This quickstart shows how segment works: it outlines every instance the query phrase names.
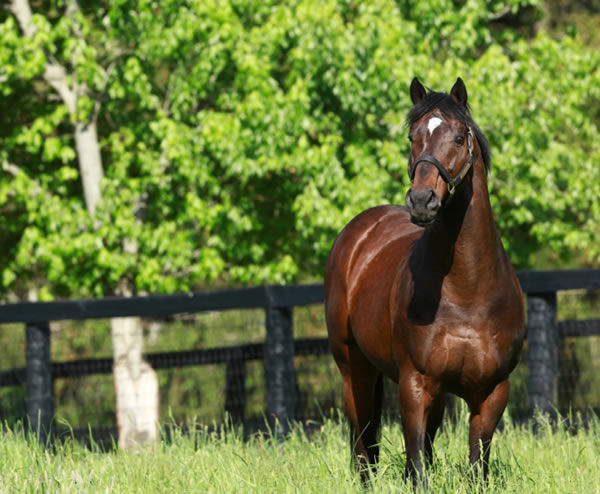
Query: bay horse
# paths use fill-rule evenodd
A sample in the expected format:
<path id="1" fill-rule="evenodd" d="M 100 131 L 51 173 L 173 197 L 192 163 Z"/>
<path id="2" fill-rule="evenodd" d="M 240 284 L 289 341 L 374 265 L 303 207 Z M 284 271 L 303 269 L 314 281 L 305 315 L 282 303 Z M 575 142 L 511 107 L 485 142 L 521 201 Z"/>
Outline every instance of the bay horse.
<path id="1" fill-rule="evenodd" d="M 384 374 L 397 383 L 400 412 L 406 451 L 405 475 L 415 482 L 423 476 L 424 463 L 431 462 L 434 438 L 442 420 L 447 392 L 465 399 L 469 409 L 469 461 L 487 477 L 491 439 L 509 398 L 509 375 L 519 360 L 525 329 L 525 314 L 521 287 L 497 232 L 488 193 L 487 176 L 490 166 L 489 143 L 471 117 L 465 84 L 459 77 L 449 93 L 428 91 L 415 77 L 409 89 L 413 105 L 407 120 L 411 145 L 408 172 L 411 184 L 406 196 L 406 206 L 382 205 L 363 211 L 346 225 L 333 244 L 327 263 L 325 279 L 325 312 L 331 349 L 342 376 L 344 409 L 350 423 L 353 457 L 365 483 L 379 458 L 378 436 L 381 419 Z"/>

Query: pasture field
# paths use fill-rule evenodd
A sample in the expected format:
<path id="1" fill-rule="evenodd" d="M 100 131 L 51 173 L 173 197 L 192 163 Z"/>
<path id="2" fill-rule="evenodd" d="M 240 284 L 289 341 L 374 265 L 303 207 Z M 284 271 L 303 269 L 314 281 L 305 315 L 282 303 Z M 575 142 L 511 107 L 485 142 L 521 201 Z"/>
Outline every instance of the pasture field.
<path id="1" fill-rule="evenodd" d="M 148 448 L 134 453 L 125 453 L 115 448 L 103 453 L 93 446 L 89 449 L 73 441 L 57 444 L 53 450 L 47 450 L 20 432 L 4 429 L 0 437 L 0 492 L 5 493 L 189 493 L 193 492 L 216 493 L 338 493 L 365 492 L 350 466 L 346 430 L 339 420 L 329 420 L 309 437 L 298 427 L 289 438 L 278 443 L 260 435 L 245 441 L 239 431 L 210 432 L 206 429 L 190 436 L 179 433 Z M 467 436 L 466 418 L 463 411 L 457 426 L 447 424 L 437 440 L 435 463 L 428 476 L 429 493 L 526 493 L 531 494 L 600 493 L 600 424 L 598 420 L 575 434 L 549 425 L 542 417 L 537 435 L 525 427 L 518 427 L 509 423 L 495 435 L 488 485 L 471 480 L 466 456 Z M 370 491 L 376 493 L 413 492 L 402 478 L 404 463 L 402 434 L 399 425 L 385 425 L 381 439 L 382 453 L 379 471 L 373 480 Z"/>

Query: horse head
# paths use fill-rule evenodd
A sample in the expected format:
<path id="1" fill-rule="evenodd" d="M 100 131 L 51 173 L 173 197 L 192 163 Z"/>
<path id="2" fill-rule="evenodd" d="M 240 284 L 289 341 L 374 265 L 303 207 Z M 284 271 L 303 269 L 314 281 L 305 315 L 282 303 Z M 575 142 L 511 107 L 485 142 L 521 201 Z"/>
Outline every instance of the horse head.
<path id="1" fill-rule="evenodd" d="M 406 202 L 413 223 L 425 227 L 433 225 L 444 207 L 454 195 L 469 179 L 473 165 L 474 147 L 475 135 L 467 101 L 467 93 L 465 85 L 459 77 L 451 90 L 450 94 L 428 92 L 415 77 L 410 87 L 410 94 L 414 106 L 409 115 L 411 150 L 408 169 L 411 186 L 406 195 Z"/>

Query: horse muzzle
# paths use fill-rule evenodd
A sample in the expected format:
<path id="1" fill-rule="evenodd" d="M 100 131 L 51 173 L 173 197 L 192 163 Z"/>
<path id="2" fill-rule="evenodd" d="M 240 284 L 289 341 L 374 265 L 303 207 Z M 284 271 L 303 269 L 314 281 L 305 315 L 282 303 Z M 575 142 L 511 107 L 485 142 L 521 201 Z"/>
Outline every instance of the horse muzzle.
<path id="1" fill-rule="evenodd" d="M 422 227 L 426 227 L 434 223 L 441 207 L 441 201 L 435 192 L 431 187 L 425 187 L 423 188 L 412 188 L 407 192 L 406 199 L 406 203 L 411 217 L 411 221 L 415 224 Z"/>

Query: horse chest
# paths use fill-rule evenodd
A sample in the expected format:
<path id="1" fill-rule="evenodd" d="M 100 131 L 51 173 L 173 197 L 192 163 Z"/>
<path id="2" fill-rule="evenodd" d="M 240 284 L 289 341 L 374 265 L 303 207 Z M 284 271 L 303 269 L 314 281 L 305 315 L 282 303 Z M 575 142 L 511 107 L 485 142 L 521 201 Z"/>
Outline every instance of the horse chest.
<path id="1" fill-rule="evenodd" d="M 505 373 L 506 360 L 509 350 L 505 341 L 495 333 L 494 328 L 484 327 L 477 327 L 464 323 L 433 326 L 416 329 L 411 339 L 413 348 L 409 350 L 415 367 L 423 374 L 454 386 L 463 387 L 469 386 L 473 383 L 481 383 L 493 380 L 500 374 Z"/>

